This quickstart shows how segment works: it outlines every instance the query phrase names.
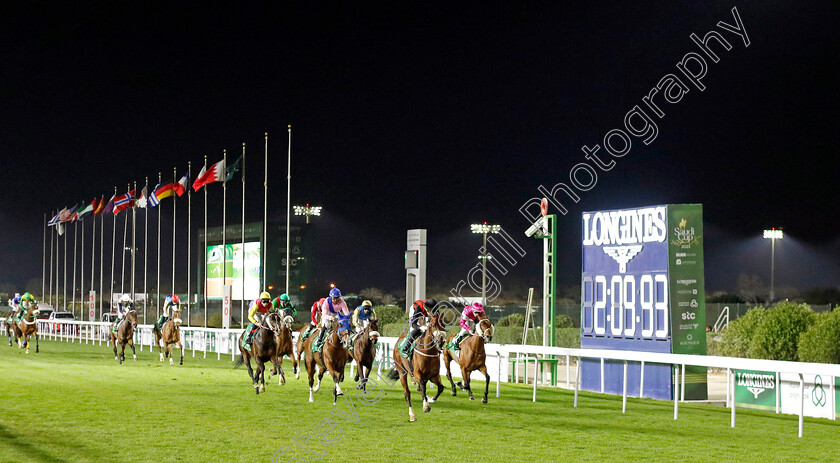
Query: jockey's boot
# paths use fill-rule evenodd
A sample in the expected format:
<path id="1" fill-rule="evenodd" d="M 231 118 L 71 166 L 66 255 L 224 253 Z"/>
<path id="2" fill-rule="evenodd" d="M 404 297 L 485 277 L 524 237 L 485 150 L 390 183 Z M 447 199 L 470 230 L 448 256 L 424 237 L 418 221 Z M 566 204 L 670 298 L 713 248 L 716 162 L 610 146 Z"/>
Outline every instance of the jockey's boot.
<path id="1" fill-rule="evenodd" d="M 246 351 L 251 352 L 252 346 L 252 341 L 254 333 L 254 330 L 250 330 L 246 329 L 241 345 Z"/>
<path id="2" fill-rule="evenodd" d="M 460 350 L 460 344 L 463 339 L 469 334 L 467 333 L 462 334 L 458 333 L 460 334 L 454 338 L 452 342 L 451 349 L 456 351 Z"/>
<path id="3" fill-rule="evenodd" d="M 315 351 L 317 352 L 321 351 L 324 342 L 326 337 L 326 331 L 324 328 L 320 328 L 320 330 L 318 336 L 315 341 L 314 346 L 315 344 Z"/>
<path id="4" fill-rule="evenodd" d="M 408 358 L 411 350 L 411 346 L 413 345 L 414 341 L 414 333 L 412 332 L 407 338 L 404 342 L 404 343 L 400 351 L 400 353 L 404 358 Z"/>

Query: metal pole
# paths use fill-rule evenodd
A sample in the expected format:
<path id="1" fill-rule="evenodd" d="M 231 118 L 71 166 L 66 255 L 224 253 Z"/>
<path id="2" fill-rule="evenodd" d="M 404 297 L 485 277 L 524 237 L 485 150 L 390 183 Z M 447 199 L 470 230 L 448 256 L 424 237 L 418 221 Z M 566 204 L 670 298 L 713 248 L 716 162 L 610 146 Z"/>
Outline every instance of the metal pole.
<path id="1" fill-rule="evenodd" d="M 191 187 L 189 181 L 186 187 L 188 196 L 188 225 L 187 230 L 188 242 L 187 251 L 188 255 L 187 262 L 187 317 L 187 325 L 191 325 L 191 296 L 192 298 L 190 281 L 191 275 Z M 191 160 L 188 164 L 188 179 L 191 179 Z"/>
<path id="2" fill-rule="evenodd" d="M 770 299 L 771 303 L 774 299 L 774 272 L 775 250 L 775 237 L 771 239 L 771 276 Z"/>
<path id="3" fill-rule="evenodd" d="M 287 178 L 287 205 L 286 238 L 286 284 L 285 286 L 287 295 L 289 292 L 290 270 L 290 215 L 291 207 L 290 198 L 291 176 L 291 124 L 288 127 L 288 155 Z"/>
<path id="4" fill-rule="evenodd" d="M 83 304 L 84 298 L 84 261 L 85 263 L 84 254 L 84 241 L 85 236 L 84 229 L 84 222 L 82 222 L 81 231 L 81 247 L 80 251 L 81 257 L 81 263 L 79 272 L 80 288 L 80 315 L 79 319 L 84 319 L 84 302 Z"/>
<path id="5" fill-rule="evenodd" d="M 264 178 L 264 205 L 263 228 L 263 233 L 261 247 L 261 251 L 262 263 L 260 271 L 260 275 L 261 281 L 260 288 L 266 288 L 266 260 L 267 248 L 266 244 L 267 236 L 267 219 L 268 197 L 268 133 L 265 133 Z"/>
<path id="6" fill-rule="evenodd" d="M 148 213 L 150 205 L 148 195 L 148 189 L 144 211 L 145 220 L 144 241 L 144 287 L 143 285 L 144 302 L 143 306 L 144 310 L 144 324 L 147 319 L 147 309 L 148 301 L 147 280 L 148 252 L 149 248 L 148 241 Z M 146 184 L 148 187 L 148 176 L 144 179 Z"/>
<path id="7" fill-rule="evenodd" d="M 116 215 L 114 215 L 112 210 L 113 222 L 112 245 L 111 277 L 110 280 L 110 291 L 109 296 L 110 300 L 109 305 L 109 311 L 112 311 L 113 307 L 113 295 L 114 277 L 115 255 L 116 224 Z M 114 194 L 116 197 L 117 190 L 116 186 Z"/>
<path id="8" fill-rule="evenodd" d="M 207 292 L 208 288 L 207 281 L 207 246 L 208 242 L 207 231 L 208 226 L 207 213 L 207 186 L 203 185 L 204 195 L 204 236 L 203 251 L 202 253 L 204 257 L 203 261 L 204 263 L 203 275 L 204 275 L 203 289 L 204 301 L 203 299 L 204 317 L 204 327 L 207 328 Z M 204 167 L 206 172 L 207 162 L 207 157 L 205 154 L 204 159 Z"/>
<path id="9" fill-rule="evenodd" d="M 173 196 L 173 221 L 172 228 L 173 232 L 172 237 L 172 295 L 176 294 L 175 287 L 175 256 L 176 238 L 175 234 L 176 228 L 176 198 L 177 197 Z M 177 173 L 177 168 L 173 167 L 173 183 L 178 182 Z"/>
<path id="10" fill-rule="evenodd" d="M 242 265 L 240 272 L 242 292 L 241 297 L 241 310 L 240 321 L 241 329 L 244 328 L 245 294 L 245 215 L 245 174 L 244 170 L 245 160 L 245 144 L 243 141 L 242 150 L 242 163 L 241 167 L 242 179 L 241 178 L 242 186 L 242 214 L 241 243 Z"/>
<path id="11" fill-rule="evenodd" d="M 43 244 L 42 253 L 42 290 L 39 299 L 43 300 L 43 299 L 45 293 L 46 285 L 46 232 L 48 227 L 47 224 L 47 215 L 45 212 L 44 217 Z"/>
<path id="12" fill-rule="evenodd" d="M 136 269 L 135 271 L 136 257 L 136 207 L 131 205 L 132 215 L 132 231 L 131 254 L 131 280 L 130 289 L 132 301 L 136 299 L 135 283 Z M 137 188 L 136 182 L 134 182 L 134 192 L 132 196 L 136 195 Z M 146 323 L 145 312 L 143 322 Z M 134 201 L 133 197 L 131 200 Z"/>
<path id="13" fill-rule="evenodd" d="M 74 226 L 74 239 L 73 262 L 73 271 L 71 291 L 71 311 L 75 316 L 75 310 L 76 306 L 75 302 L 76 280 L 77 258 L 78 236 L 78 232 L 77 228 L 78 220 L 74 220 L 73 224 Z"/>
<path id="14" fill-rule="evenodd" d="M 127 214 L 124 214 L 124 238 L 122 247 L 121 252 L 121 294 L 125 293 L 124 281 L 125 271 L 125 254 L 127 242 L 127 235 L 128 221 Z M 127 195 L 130 195 L 131 185 L 130 183 L 127 188 Z"/>
<path id="15" fill-rule="evenodd" d="M 100 320 L 103 313 L 104 307 L 103 299 L 104 287 L 104 244 L 105 240 L 104 233 L 104 213 L 100 212 L 100 269 L 99 302 L 99 310 Z M 104 196 L 102 198 L 104 201 Z"/>
<path id="16" fill-rule="evenodd" d="M 63 283 L 63 298 L 64 310 L 67 310 L 66 297 L 66 292 L 67 272 L 66 268 L 67 260 L 67 238 L 69 233 L 65 231 L 64 235 L 65 239 L 64 246 L 64 266 L 63 272 L 64 276 Z"/>
<path id="17" fill-rule="evenodd" d="M 155 305 L 156 311 L 155 320 L 159 319 L 159 315 L 160 306 L 159 308 L 160 294 L 160 237 L 161 215 L 162 207 L 158 202 L 158 212 L 157 235 L 157 244 L 156 248 L 157 252 L 157 263 L 156 267 L 157 271 L 156 290 L 156 294 Z M 159 172 L 159 177 L 158 184 L 160 184 L 162 180 L 162 174 L 163 173 Z"/>
<path id="18" fill-rule="evenodd" d="M 483 234 L 483 245 L 482 268 L 482 304 L 485 308 L 487 304 L 486 297 L 486 272 L 487 250 L 487 233 L 486 230 Z M 488 308 L 484 310 L 489 310 Z"/>
<path id="19" fill-rule="evenodd" d="M 95 216 L 92 216 L 91 220 L 92 222 L 92 230 L 91 234 L 92 238 L 91 251 L 91 273 L 90 290 L 94 292 L 95 274 L 95 220 Z M 94 210 L 99 207 L 99 204 L 101 204 L 101 199 L 99 203 L 95 204 Z M 95 320 L 95 314 L 94 316 L 94 322 Z M 95 299 L 93 302 L 95 303 Z"/>
<path id="20" fill-rule="evenodd" d="M 50 306 L 53 306 L 53 267 L 54 245 L 55 225 L 52 226 L 54 227 L 50 227 L 50 271 L 49 294 L 49 302 Z"/>

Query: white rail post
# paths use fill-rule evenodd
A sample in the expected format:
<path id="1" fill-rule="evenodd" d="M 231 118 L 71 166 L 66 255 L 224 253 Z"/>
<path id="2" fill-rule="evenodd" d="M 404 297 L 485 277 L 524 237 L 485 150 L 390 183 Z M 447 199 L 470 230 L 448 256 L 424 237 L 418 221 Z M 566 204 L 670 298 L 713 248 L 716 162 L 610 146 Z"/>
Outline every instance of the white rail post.
<path id="1" fill-rule="evenodd" d="M 680 368 L 679 364 L 674 364 L 674 408 L 674 420 L 678 420 L 679 388 L 680 378 L 679 376 L 680 372 Z"/>
<path id="2" fill-rule="evenodd" d="M 735 392 L 736 382 L 734 376 L 728 374 L 728 377 L 731 377 L 731 386 L 728 382 L 727 387 L 728 393 L 730 393 L 731 401 L 730 405 L 731 411 L 731 427 L 734 428 L 735 426 L 736 403 Z"/>
<path id="3" fill-rule="evenodd" d="M 575 383 L 574 404 L 574 408 L 577 408 L 578 402 L 578 395 L 580 384 L 580 373 L 582 360 L 581 357 L 578 357 L 576 367 L 576 379 Z"/>
<path id="4" fill-rule="evenodd" d="M 566 388 L 569 389 L 570 387 L 570 357 L 567 353 L 566 358 Z"/>
<path id="5" fill-rule="evenodd" d="M 600 357 L 600 392 L 603 394 L 605 391 L 605 366 L 604 368 L 605 361 L 604 357 Z"/>
<path id="6" fill-rule="evenodd" d="M 726 406 L 731 406 L 730 398 L 730 394 L 731 390 L 730 383 L 731 369 L 727 367 L 726 374 L 727 372 L 726 383 Z M 779 388 L 778 383 L 777 381 L 777 389 Z"/>
<path id="7" fill-rule="evenodd" d="M 776 372 L 776 389 L 775 393 L 776 399 L 776 411 L 775 409 L 776 415 L 780 413 L 781 390 L 780 383 L 780 376 L 779 372 Z M 832 380 L 832 388 L 834 383 Z M 836 411 L 836 406 L 835 409 Z"/>
<path id="8" fill-rule="evenodd" d="M 532 401 L 536 403 L 536 396 L 538 379 L 538 375 L 539 363 L 536 356 L 534 358 L 533 356 L 535 368 L 534 380 L 533 391 L 533 396 Z"/>
<path id="9" fill-rule="evenodd" d="M 681 364 L 681 382 L 680 397 L 681 395 L 680 401 L 685 401 L 685 364 Z"/>
<path id="10" fill-rule="evenodd" d="M 622 409 L 622 413 L 626 413 L 627 393 L 627 372 L 628 368 L 627 361 L 623 361 L 623 374 Z"/>
<path id="11" fill-rule="evenodd" d="M 497 350 L 498 362 L 498 369 L 496 389 L 496 397 L 499 398 L 500 396 L 500 388 L 502 369 L 502 352 Z"/>
<path id="12" fill-rule="evenodd" d="M 799 372 L 800 392 L 800 405 L 798 425 L 799 429 L 798 430 L 798 435 L 800 438 L 803 436 L 804 420 L 804 381 L 803 374 Z"/>

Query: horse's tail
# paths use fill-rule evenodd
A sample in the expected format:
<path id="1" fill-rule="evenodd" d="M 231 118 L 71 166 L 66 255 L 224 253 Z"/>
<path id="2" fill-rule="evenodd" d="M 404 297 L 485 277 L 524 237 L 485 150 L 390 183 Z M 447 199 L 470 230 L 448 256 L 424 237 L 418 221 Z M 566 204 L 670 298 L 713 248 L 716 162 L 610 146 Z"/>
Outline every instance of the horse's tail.
<path id="1" fill-rule="evenodd" d="M 396 366 L 393 366 L 389 371 L 387 375 L 388 379 L 395 380 L 399 379 L 399 374 L 396 368 Z"/>
<path id="2" fill-rule="evenodd" d="M 244 363 L 244 359 L 243 355 L 240 354 L 233 364 L 233 369 L 235 369 L 241 367 Z"/>

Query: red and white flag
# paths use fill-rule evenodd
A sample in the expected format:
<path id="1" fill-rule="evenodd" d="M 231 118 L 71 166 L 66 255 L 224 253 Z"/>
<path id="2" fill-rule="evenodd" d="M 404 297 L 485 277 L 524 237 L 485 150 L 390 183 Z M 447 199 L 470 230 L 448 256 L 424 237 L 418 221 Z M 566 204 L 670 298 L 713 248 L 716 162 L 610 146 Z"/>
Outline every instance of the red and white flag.
<path id="1" fill-rule="evenodd" d="M 189 184 L 189 174 L 185 174 L 177 183 L 173 184 L 173 188 L 179 197 L 183 195 Z"/>
<path id="2" fill-rule="evenodd" d="M 209 168 L 203 167 L 192 186 L 195 192 L 199 190 L 199 189 L 207 184 L 215 182 L 222 182 L 225 178 L 226 167 L 224 159 L 216 163 Z"/>

